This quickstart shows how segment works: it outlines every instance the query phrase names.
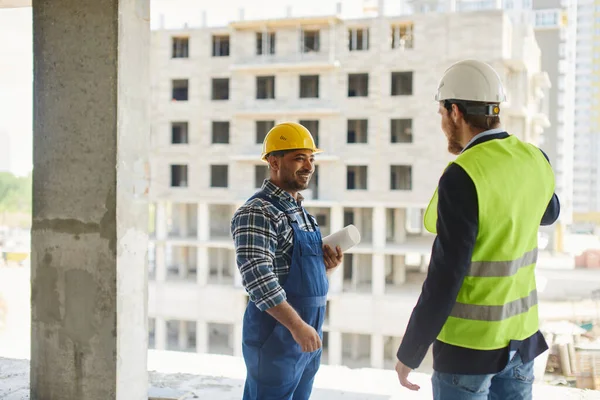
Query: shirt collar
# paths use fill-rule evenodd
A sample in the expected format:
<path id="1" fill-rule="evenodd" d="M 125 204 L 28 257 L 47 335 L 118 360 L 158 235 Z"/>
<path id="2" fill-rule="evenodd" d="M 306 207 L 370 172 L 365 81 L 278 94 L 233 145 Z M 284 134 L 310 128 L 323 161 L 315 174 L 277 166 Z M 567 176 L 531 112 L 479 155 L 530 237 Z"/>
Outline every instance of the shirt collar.
<path id="1" fill-rule="evenodd" d="M 272 182 L 267 178 L 263 183 L 261 190 L 269 196 L 276 198 L 282 202 L 282 204 L 286 206 L 290 209 L 300 206 L 304 199 L 300 193 L 297 194 L 297 200 L 294 199 L 290 194 L 279 187 Z"/>
<path id="2" fill-rule="evenodd" d="M 473 145 L 474 142 L 480 138 L 487 136 L 496 134 L 504 132 L 504 129 L 500 128 L 494 128 L 496 129 L 492 129 L 484 131 L 478 134 L 472 138 L 461 152 L 462 153 L 463 152 Z"/>

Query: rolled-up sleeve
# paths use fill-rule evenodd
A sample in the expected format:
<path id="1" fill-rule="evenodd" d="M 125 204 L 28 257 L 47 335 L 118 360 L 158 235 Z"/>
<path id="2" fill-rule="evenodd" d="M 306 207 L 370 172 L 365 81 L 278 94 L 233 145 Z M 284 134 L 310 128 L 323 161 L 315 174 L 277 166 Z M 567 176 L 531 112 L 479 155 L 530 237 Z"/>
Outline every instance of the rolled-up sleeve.
<path id="1" fill-rule="evenodd" d="M 236 263 L 242 278 L 242 282 L 251 299 L 261 311 L 274 307 L 286 300 L 286 294 L 273 271 L 277 244 L 277 232 L 265 210 L 258 207 L 246 207 L 237 211 L 231 222 L 231 228 L 236 254 Z"/>

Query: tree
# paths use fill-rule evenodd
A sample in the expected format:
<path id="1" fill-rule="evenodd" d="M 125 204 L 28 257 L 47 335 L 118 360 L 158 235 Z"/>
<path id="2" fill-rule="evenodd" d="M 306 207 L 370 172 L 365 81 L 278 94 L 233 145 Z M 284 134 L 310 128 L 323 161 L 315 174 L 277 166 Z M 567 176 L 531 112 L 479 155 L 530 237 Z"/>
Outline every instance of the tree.
<path id="1" fill-rule="evenodd" d="M 0 214 L 15 213 L 31 213 L 32 195 L 32 184 L 31 173 L 26 177 L 19 177 L 7 172 L 0 172 Z"/>

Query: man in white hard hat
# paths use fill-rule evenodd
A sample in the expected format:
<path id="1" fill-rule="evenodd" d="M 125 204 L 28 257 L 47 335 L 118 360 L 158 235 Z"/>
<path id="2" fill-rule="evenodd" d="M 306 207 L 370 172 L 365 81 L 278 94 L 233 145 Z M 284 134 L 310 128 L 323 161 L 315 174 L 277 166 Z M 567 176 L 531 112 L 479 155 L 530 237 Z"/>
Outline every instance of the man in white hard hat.
<path id="1" fill-rule="evenodd" d="M 538 328 L 538 313 L 535 274 L 538 226 L 555 223 L 560 211 L 559 201 L 554 192 L 555 178 L 547 157 L 541 150 L 505 132 L 500 125 L 500 104 L 506 99 L 503 86 L 497 72 L 486 63 L 468 59 L 452 65 L 440 81 L 436 97 L 441 117 L 441 126 L 448 141 L 448 151 L 458 157 L 445 169 L 425 214 L 424 223 L 427 230 L 436 234 L 427 276 L 397 354 L 398 361 L 396 368 L 401 385 L 412 390 L 420 388 L 407 379 L 410 371 L 418 367 L 433 342 L 434 370 L 432 380 L 434 399 L 452 400 L 509 399 L 532 399 L 533 359 L 549 348 Z"/>

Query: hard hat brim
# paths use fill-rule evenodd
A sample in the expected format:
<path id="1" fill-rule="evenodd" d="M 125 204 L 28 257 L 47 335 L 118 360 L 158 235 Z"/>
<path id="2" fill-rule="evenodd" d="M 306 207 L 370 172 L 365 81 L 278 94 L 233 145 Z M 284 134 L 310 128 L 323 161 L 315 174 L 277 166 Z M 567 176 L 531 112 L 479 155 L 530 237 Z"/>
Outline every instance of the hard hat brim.
<path id="1" fill-rule="evenodd" d="M 322 149 L 318 148 L 313 149 L 307 148 L 293 148 L 295 149 L 290 149 L 280 150 L 282 151 L 289 152 L 301 150 L 308 150 L 312 151 L 312 154 L 317 154 L 325 152 Z M 265 162 L 267 162 L 267 157 L 269 153 L 263 153 L 261 156 L 261 160 Z"/>

